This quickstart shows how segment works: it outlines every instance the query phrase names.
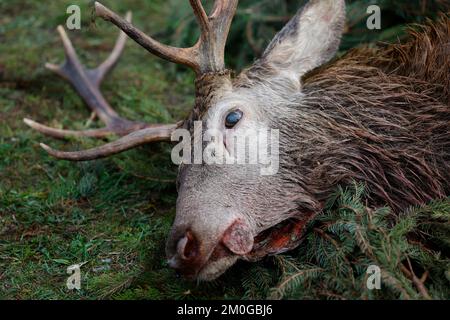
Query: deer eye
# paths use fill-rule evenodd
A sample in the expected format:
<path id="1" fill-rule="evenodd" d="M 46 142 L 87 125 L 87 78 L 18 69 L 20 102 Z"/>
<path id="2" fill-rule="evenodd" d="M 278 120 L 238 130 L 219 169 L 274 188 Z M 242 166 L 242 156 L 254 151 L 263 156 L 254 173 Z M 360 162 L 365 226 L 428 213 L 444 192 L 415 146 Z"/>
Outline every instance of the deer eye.
<path id="1" fill-rule="evenodd" d="M 231 112 L 227 115 L 227 116 L 225 120 L 225 126 L 229 129 L 233 128 L 241 119 L 243 114 L 242 111 L 238 110 L 236 110 Z"/>

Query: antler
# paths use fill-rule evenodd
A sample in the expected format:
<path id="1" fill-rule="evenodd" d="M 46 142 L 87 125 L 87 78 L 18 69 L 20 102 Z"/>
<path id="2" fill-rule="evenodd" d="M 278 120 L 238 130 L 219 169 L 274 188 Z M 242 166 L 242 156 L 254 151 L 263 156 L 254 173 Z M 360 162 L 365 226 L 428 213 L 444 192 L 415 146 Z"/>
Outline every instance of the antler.
<path id="1" fill-rule="evenodd" d="M 51 155 L 59 159 L 75 161 L 81 161 L 92 160 L 107 157 L 136 147 L 148 143 L 165 141 L 170 140 L 171 134 L 178 127 L 178 123 L 174 125 L 163 125 L 152 128 L 141 129 L 131 133 L 115 141 L 96 148 L 75 152 L 65 152 L 53 149 L 45 144 L 41 143 L 40 146 Z"/>
<path id="2" fill-rule="evenodd" d="M 96 1 L 95 8 L 96 15 L 118 26 L 122 31 L 110 56 L 97 68 L 93 70 L 87 70 L 82 66 L 68 37 L 62 26 L 58 26 L 58 31 L 62 39 L 66 54 L 66 62 L 60 66 L 49 64 L 45 66 L 70 82 L 88 105 L 106 125 L 106 128 L 81 131 L 55 129 L 38 123 L 29 119 L 24 119 L 25 123 L 40 132 L 56 138 L 64 138 L 72 136 L 81 137 L 93 137 L 100 138 L 115 134 L 124 137 L 100 147 L 78 152 L 66 152 L 55 150 L 44 144 L 40 146 L 56 158 L 75 161 L 92 160 L 116 154 L 143 144 L 160 141 L 169 141 L 173 131 L 183 123 L 163 125 L 150 125 L 145 123 L 130 121 L 122 118 L 114 111 L 101 94 L 99 87 L 104 77 L 115 65 L 123 50 L 126 39 L 126 34 L 150 52 L 164 59 L 190 67 L 196 72 L 197 76 L 207 73 L 221 72 L 225 69 L 224 53 L 226 41 L 237 6 L 239 0 L 216 0 L 211 15 L 207 15 L 200 0 L 189 0 L 201 30 L 201 36 L 195 45 L 189 48 L 178 48 L 161 44 L 132 25 L 130 12 L 125 19 Z"/>
<path id="3" fill-rule="evenodd" d="M 100 91 L 100 85 L 105 76 L 116 64 L 124 48 L 127 36 L 121 31 L 113 50 L 107 59 L 95 69 L 89 70 L 82 65 L 68 36 L 63 27 L 59 26 L 57 30 L 62 40 L 66 56 L 66 62 L 59 66 L 47 63 L 46 68 L 54 72 L 68 81 L 75 89 L 93 111 L 105 124 L 105 128 L 80 131 L 58 129 L 49 127 L 29 119 L 24 119 L 25 123 L 32 128 L 46 135 L 56 138 L 64 139 L 70 137 L 86 137 L 103 138 L 113 134 L 125 137 L 116 141 L 94 149 L 76 152 L 63 152 L 55 150 L 43 144 L 40 145 L 52 155 L 60 159 L 73 160 L 79 161 L 96 159 L 118 153 L 146 143 L 160 141 L 169 141 L 171 134 L 179 124 L 157 125 L 131 121 L 121 118 L 108 103 Z M 131 21 L 131 13 L 127 12 L 126 21 Z"/>
<path id="4" fill-rule="evenodd" d="M 201 36 L 195 45 L 189 48 L 178 48 L 165 45 L 158 42 L 135 27 L 128 21 L 122 18 L 115 13 L 98 2 L 95 2 L 95 9 L 96 15 L 104 19 L 113 23 L 139 44 L 153 54 L 172 62 L 185 65 L 191 68 L 199 75 L 206 73 L 223 71 L 225 67 L 224 54 L 225 46 L 232 20 L 236 11 L 238 0 L 216 0 L 211 14 L 208 16 L 203 7 L 200 0 L 189 0 L 201 30 Z"/>

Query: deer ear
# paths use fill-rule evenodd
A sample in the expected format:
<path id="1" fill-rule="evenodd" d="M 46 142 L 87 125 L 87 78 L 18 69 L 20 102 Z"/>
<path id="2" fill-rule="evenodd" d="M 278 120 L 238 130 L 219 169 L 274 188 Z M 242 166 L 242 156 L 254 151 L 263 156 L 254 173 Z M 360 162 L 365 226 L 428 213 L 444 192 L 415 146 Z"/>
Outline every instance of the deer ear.
<path id="1" fill-rule="evenodd" d="M 278 73 L 298 81 L 307 72 L 329 61 L 335 55 L 338 50 L 345 23 L 345 0 L 310 0 L 275 37 L 266 49 L 260 62 L 269 66 Z"/>

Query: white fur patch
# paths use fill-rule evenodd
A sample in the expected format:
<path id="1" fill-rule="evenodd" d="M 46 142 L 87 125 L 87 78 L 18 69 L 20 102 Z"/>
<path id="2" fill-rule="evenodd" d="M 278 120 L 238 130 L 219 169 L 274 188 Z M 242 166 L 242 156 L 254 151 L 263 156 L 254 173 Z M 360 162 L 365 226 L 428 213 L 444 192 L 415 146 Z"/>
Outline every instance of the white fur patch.
<path id="1" fill-rule="evenodd" d="M 295 17 L 299 21 L 293 21 L 289 24 L 280 32 L 279 39 L 275 38 L 273 43 L 269 46 L 269 50 L 265 54 L 265 59 L 278 70 L 284 77 L 298 80 L 301 76 L 331 59 L 337 51 L 342 33 L 345 20 L 345 2 L 342 0 L 311 0 L 299 15 Z"/>

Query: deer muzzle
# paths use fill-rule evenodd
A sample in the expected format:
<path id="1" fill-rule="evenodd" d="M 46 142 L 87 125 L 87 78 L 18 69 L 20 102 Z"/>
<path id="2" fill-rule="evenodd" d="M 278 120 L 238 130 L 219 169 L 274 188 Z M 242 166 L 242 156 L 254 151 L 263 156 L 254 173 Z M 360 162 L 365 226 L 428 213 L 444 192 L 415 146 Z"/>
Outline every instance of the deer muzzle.
<path id="1" fill-rule="evenodd" d="M 219 226 L 213 226 L 212 222 L 207 229 L 194 224 L 189 226 L 179 226 L 175 223 L 168 241 L 166 248 L 169 266 L 175 269 L 178 273 L 191 280 L 207 280 L 215 278 L 229 268 L 241 256 L 248 254 L 253 248 L 254 235 L 250 226 L 243 218 L 237 218 L 226 224 Z M 210 229 L 216 231 L 211 233 Z"/>

